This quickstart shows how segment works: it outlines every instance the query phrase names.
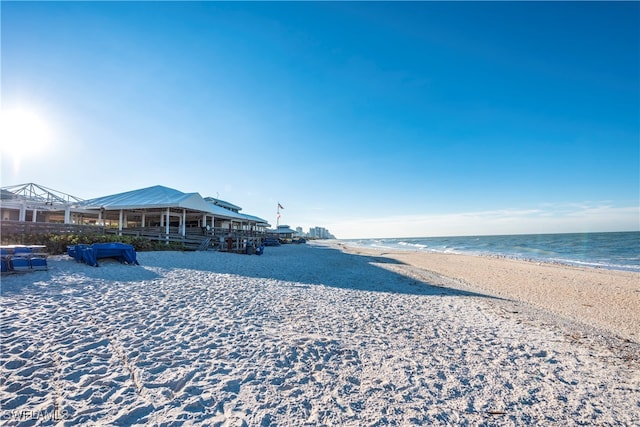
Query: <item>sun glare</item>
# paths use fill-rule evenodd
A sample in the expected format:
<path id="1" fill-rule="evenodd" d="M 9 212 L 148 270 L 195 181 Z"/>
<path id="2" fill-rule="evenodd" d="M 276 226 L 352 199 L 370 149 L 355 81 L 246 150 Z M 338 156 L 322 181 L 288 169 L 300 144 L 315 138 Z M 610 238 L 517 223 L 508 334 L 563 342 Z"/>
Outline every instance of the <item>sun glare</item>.
<path id="1" fill-rule="evenodd" d="M 0 150 L 4 156 L 11 157 L 17 162 L 23 158 L 42 155 L 49 148 L 52 138 L 50 128 L 43 118 L 35 112 L 23 109 L 0 110 Z"/>

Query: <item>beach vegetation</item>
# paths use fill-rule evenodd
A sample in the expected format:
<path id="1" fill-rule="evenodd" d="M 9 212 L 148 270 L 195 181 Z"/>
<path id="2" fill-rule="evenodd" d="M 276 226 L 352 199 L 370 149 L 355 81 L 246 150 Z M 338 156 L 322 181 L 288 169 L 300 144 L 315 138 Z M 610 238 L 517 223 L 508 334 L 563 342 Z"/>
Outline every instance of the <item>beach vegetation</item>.
<path id="1" fill-rule="evenodd" d="M 118 242 L 132 245 L 136 251 L 155 251 L 178 250 L 184 250 L 184 245 L 180 242 L 173 242 L 155 241 L 140 237 L 130 236 L 121 236 L 109 234 L 59 234 L 50 233 L 46 234 L 37 234 L 3 235 L 2 240 L 3 244 L 45 245 L 47 249 L 47 252 L 52 255 L 66 253 L 68 246 L 83 244 L 103 243 Z"/>

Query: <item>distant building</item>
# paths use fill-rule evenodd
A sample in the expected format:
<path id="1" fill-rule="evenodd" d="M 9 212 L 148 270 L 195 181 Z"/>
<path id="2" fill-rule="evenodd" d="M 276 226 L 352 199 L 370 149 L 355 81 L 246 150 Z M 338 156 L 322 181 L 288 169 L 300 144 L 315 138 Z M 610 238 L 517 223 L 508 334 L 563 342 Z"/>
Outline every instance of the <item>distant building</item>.
<path id="1" fill-rule="evenodd" d="M 326 228 L 322 227 L 313 227 L 309 229 L 309 233 L 308 234 L 310 238 L 323 239 L 335 239 L 335 235 L 334 237 Z"/>
<path id="2" fill-rule="evenodd" d="M 291 229 L 288 225 L 278 225 L 276 229 L 274 230 L 268 230 L 268 233 L 274 235 L 278 238 L 283 239 L 290 239 L 292 238 L 295 231 Z"/>

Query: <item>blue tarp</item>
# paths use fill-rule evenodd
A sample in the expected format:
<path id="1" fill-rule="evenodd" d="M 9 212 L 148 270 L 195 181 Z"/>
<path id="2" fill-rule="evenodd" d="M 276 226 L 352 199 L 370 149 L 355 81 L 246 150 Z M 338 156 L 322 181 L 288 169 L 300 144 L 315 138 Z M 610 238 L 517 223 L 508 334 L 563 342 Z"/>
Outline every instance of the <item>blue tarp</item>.
<path id="1" fill-rule="evenodd" d="M 97 259 L 108 258 L 116 258 L 119 262 L 134 265 L 139 265 L 136 258 L 136 254 L 134 246 L 122 243 L 96 243 L 92 245 L 81 244 L 68 247 L 68 255 L 72 257 L 78 262 L 82 262 L 92 266 L 98 266 Z"/>

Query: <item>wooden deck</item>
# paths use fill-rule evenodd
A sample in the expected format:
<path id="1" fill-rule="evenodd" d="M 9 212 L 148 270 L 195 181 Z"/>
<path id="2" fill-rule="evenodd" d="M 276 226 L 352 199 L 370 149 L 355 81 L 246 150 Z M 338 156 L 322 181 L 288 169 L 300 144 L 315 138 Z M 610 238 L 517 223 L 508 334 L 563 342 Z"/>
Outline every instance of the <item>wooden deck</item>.
<path id="1" fill-rule="evenodd" d="M 187 250 L 207 250 L 211 249 L 237 252 L 242 250 L 243 242 L 248 239 L 262 241 L 267 234 L 254 231 L 234 230 L 229 231 L 228 228 L 218 228 L 207 230 L 197 227 L 187 228 L 184 237 L 180 232 L 180 227 L 170 227 L 167 235 L 165 227 L 127 228 L 120 230 L 114 228 L 92 225 L 80 225 L 52 223 L 26 222 L 20 221 L 0 221 L 0 236 L 20 236 L 44 234 L 109 234 L 136 237 L 154 241 L 179 243 Z M 6 242 L 20 244 L 25 242 Z"/>

